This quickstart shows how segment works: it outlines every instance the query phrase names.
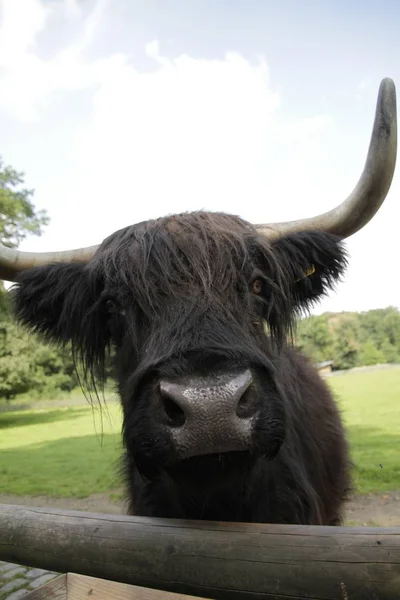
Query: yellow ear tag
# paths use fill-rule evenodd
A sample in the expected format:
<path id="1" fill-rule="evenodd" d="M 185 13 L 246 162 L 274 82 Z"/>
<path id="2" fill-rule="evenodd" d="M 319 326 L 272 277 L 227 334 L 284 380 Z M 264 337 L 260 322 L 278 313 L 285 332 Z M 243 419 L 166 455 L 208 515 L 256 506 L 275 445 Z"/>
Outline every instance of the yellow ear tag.
<path id="1" fill-rule="evenodd" d="M 297 282 L 307 277 L 308 277 L 314 273 L 315 273 L 316 270 L 314 265 L 311 265 L 308 269 L 304 271 L 304 275 L 296 280 L 296 282 Z"/>

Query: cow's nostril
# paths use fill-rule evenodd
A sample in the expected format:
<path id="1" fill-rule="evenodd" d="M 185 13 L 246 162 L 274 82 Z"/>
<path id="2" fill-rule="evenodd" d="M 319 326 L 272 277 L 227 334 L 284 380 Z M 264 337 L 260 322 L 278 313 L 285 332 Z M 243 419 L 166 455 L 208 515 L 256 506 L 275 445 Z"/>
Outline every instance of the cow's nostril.
<path id="1" fill-rule="evenodd" d="M 184 411 L 182 409 L 169 395 L 162 393 L 162 404 L 166 415 L 167 415 L 170 425 L 174 427 L 182 427 L 185 423 L 186 419 Z"/>
<path id="2" fill-rule="evenodd" d="M 243 418 L 243 419 L 251 417 L 254 414 L 255 410 L 254 395 L 252 390 L 252 386 L 249 386 L 244 392 L 241 396 L 237 404 L 236 409 L 236 414 L 239 418 Z"/>

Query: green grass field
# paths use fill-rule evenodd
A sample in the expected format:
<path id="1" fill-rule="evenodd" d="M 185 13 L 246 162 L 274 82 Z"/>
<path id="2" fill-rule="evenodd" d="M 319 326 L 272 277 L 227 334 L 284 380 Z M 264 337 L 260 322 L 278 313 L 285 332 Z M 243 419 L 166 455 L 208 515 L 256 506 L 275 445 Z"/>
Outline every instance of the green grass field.
<path id="1" fill-rule="evenodd" d="M 85 497 L 93 493 L 100 493 L 115 489 L 121 484 L 118 477 L 119 459 L 121 451 L 120 429 L 121 417 L 119 406 L 114 403 L 108 405 L 107 410 L 85 406 L 57 409 L 0 413 L 0 493 L 23 495 L 40 495 L 74 497 Z"/>
<path id="2" fill-rule="evenodd" d="M 0 413 L 0 494 L 39 495 L 73 497 L 84 497 L 93 493 L 112 492 L 119 488 L 118 461 L 121 452 L 120 429 L 121 416 L 119 406 L 113 402 L 105 412 L 86 406 Z M 400 368 L 386 370 L 347 374 L 327 379 L 334 391 L 345 420 L 355 468 L 355 483 L 359 493 L 380 492 L 400 489 Z"/>
<path id="3" fill-rule="evenodd" d="M 380 492 L 395 490 L 400 490 L 400 368 L 395 368 L 363 372 L 356 372 L 334 377 L 328 379 L 343 414 L 350 444 L 352 459 L 355 464 L 354 479 L 355 485 L 359 493 Z"/>

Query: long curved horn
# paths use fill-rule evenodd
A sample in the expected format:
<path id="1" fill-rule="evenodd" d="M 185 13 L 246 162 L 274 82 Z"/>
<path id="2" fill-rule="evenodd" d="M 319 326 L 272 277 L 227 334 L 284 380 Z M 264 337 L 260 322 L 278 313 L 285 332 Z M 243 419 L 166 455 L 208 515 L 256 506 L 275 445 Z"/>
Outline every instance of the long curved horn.
<path id="1" fill-rule="evenodd" d="M 99 246 L 98 245 L 71 250 L 55 252 L 46 252 L 40 253 L 19 251 L 19 250 L 6 247 L 0 243 L 0 278 L 9 281 L 15 281 L 18 274 L 20 272 L 33 267 L 59 262 L 81 262 L 85 263 L 89 261 L 96 251 Z"/>
<path id="2" fill-rule="evenodd" d="M 359 181 L 353 191 L 347 199 L 329 212 L 310 218 L 286 222 L 256 225 L 256 229 L 262 234 L 271 239 L 296 231 L 317 229 L 333 233 L 343 238 L 349 237 L 368 223 L 381 206 L 390 188 L 396 163 L 397 141 L 396 92 L 394 82 L 387 77 L 381 83 L 379 91 L 373 129 L 365 167 Z M 0 278 L 10 281 L 14 281 L 19 272 L 32 267 L 57 262 L 66 262 L 71 261 L 88 262 L 99 246 L 95 246 L 59 252 L 41 253 L 23 252 L 0 245 Z"/>
<path id="3" fill-rule="evenodd" d="M 391 186 L 396 163 L 397 143 L 396 89 L 393 81 L 388 78 L 384 78 L 380 85 L 371 139 L 366 161 L 361 177 L 351 194 L 340 204 L 328 212 L 309 218 L 279 223 L 256 225 L 256 230 L 270 239 L 274 239 L 286 234 L 302 230 L 321 230 L 335 234 L 342 238 L 346 238 L 357 232 L 371 220 L 382 204 Z"/>

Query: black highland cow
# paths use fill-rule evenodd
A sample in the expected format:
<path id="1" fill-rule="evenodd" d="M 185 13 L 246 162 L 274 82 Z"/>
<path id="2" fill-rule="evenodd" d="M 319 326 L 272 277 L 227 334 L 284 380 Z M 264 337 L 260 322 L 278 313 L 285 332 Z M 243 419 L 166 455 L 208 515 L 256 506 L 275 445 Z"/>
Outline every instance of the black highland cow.
<path id="1" fill-rule="evenodd" d="M 350 197 L 332 212 L 300 222 L 253 226 L 237 217 L 218 213 L 197 212 L 171 216 L 130 226 L 111 235 L 98 247 L 41 256 L 0 248 L 0 275 L 17 283 L 12 291 L 17 319 L 52 342 L 72 345 L 74 356 L 82 362 L 88 383 L 102 379 L 108 354 L 111 348 L 123 410 L 124 468 L 129 488 L 130 512 L 138 515 L 217 520 L 336 525 L 341 522 L 343 503 L 350 487 L 348 449 L 339 413 L 329 390 L 312 365 L 291 346 L 290 339 L 297 315 L 322 297 L 339 281 L 347 262 L 342 240 L 364 226 L 380 207 L 389 189 L 396 160 L 396 110 L 394 86 L 390 79 L 382 81 L 368 159 L 361 180 Z"/>

